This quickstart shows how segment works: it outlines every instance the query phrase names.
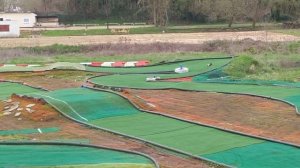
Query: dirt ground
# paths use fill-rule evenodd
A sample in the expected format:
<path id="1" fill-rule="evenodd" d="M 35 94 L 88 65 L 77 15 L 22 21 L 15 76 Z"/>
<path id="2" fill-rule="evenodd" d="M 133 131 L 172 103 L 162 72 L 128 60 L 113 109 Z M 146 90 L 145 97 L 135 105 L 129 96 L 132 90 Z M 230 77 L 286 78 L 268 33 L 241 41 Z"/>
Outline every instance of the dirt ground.
<path id="1" fill-rule="evenodd" d="M 14 117 L 14 115 L 4 116 L 0 116 L 0 130 L 29 129 L 33 129 L 51 127 L 58 127 L 60 128 L 59 132 L 42 134 L 21 135 L 15 136 L 0 136 L 0 140 L 21 140 L 32 140 L 36 141 L 49 140 L 85 139 L 90 140 L 90 144 L 103 146 L 116 149 L 120 149 L 127 150 L 144 153 L 151 156 L 160 164 L 162 168 L 201 168 L 212 167 L 214 166 L 196 159 L 187 158 L 176 156 L 159 149 L 146 144 L 123 137 L 116 135 L 111 134 L 100 130 L 92 129 L 79 124 L 73 122 L 67 119 L 62 116 L 52 108 L 48 106 L 33 100 L 34 99 L 27 99 L 14 96 L 12 98 L 13 102 L 20 102 L 20 107 L 22 107 L 32 103 L 36 104 L 32 109 L 36 111 L 32 113 L 25 112 L 24 111 L 20 117 Z M 4 103 L 1 101 L 0 106 L 1 111 L 4 107 Z M 22 118 L 22 120 L 18 120 L 18 118 Z"/>
<path id="2" fill-rule="evenodd" d="M 6 73 L 2 73 L 0 77 L 0 80 L 11 80 L 20 82 L 24 82 L 32 86 L 41 87 L 42 87 L 48 90 L 54 90 L 66 88 L 70 88 L 79 87 L 83 85 L 85 80 L 86 79 L 92 76 L 100 75 L 100 73 L 96 73 L 79 71 L 65 71 L 57 70 L 57 71 L 35 72 L 26 72 Z"/>
<path id="3" fill-rule="evenodd" d="M 199 92 L 192 92 L 173 90 L 128 90 L 126 96 L 136 104 L 144 109 L 175 116 L 181 118 L 190 120 L 201 123 L 242 132 L 249 134 L 266 137 L 293 143 L 300 144 L 300 118 L 296 113 L 294 107 L 281 102 L 260 98 L 248 96 Z"/>
<path id="4" fill-rule="evenodd" d="M 300 37 L 295 36 L 263 31 L 251 31 L 249 32 L 220 32 L 198 33 L 181 33 L 159 34 L 148 34 L 126 35 L 120 35 L 86 36 L 76 36 L 54 37 L 48 37 L 26 38 L 14 38 L 0 39 L 0 47 L 4 48 L 7 47 L 11 48 L 14 47 L 26 47 L 43 46 L 47 46 L 55 44 L 74 45 L 89 45 L 93 44 L 114 43 L 118 43 L 122 42 L 127 43 L 141 43 L 145 44 L 158 42 L 167 43 L 176 43 L 197 44 L 201 44 L 208 41 L 223 40 L 236 41 L 246 39 L 251 39 L 257 41 L 277 42 L 282 41 L 295 41 L 300 40 Z"/>

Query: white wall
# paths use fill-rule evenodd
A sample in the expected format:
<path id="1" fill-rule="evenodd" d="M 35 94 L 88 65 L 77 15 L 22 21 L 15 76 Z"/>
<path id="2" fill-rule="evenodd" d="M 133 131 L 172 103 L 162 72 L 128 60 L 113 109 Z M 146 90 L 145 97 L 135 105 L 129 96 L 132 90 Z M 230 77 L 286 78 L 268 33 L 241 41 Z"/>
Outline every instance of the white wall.
<path id="1" fill-rule="evenodd" d="M 20 35 L 20 28 L 18 22 L 14 21 L 0 21 L 0 25 L 9 25 L 9 32 L 1 31 L 0 32 L 0 38 L 6 37 L 4 38 L 13 37 L 19 37 Z"/>
<path id="2" fill-rule="evenodd" d="M 34 27 L 36 23 L 36 14 L 32 13 L 0 13 L 0 21 L 2 17 L 3 21 L 14 21 L 18 22 L 19 26 L 22 27 Z"/>

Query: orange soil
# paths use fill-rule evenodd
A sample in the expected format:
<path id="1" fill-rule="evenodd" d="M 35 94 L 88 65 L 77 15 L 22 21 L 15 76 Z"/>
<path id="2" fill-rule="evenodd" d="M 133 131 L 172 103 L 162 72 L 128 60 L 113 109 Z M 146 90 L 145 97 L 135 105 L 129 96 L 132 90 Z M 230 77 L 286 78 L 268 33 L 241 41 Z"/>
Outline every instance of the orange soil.
<path id="1" fill-rule="evenodd" d="M 192 77 L 184 77 L 186 78 L 182 78 L 168 79 L 162 81 L 175 82 L 187 82 L 192 81 Z"/>
<path id="2" fill-rule="evenodd" d="M 281 102 L 261 98 L 246 96 L 221 94 L 215 93 L 193 92 L 170 90 L 126 90 L 127 94 L 123 94 L 136 104 L 143 109 L 150 110 L 160 113 L 166 114 L 200 123 L 216 126 L 221 128 L 234 130 L 258 136 L 262 136 L 275 139 L 298 144 L 300 145 L 300 141 L 299 137 L 300 133 L 300 117 L 296 115 L 295 110 L 293 107 Z"/>
<path id="3" fill-rule="evenodd" d="M 46 104 L 43 100 L 39 99 L 29 98 L 25 99 L 15 95 L 12 95 L 12 99 L 17 102 L 21 102 L 20 103 L 19 107 L 24 109 L 20 112 L 22 112 L 22 117 L 24 117 L 29 120 L 34 121 L 49 121 L 53 120 L 59 115 L 57 112 L 53 112 L 52 107 L 44 105 Z M 31 113 L 30 113 L 25 110 L 26 106 L 30 104 L 36 104 L 31 109 L 35 111 Z"/>

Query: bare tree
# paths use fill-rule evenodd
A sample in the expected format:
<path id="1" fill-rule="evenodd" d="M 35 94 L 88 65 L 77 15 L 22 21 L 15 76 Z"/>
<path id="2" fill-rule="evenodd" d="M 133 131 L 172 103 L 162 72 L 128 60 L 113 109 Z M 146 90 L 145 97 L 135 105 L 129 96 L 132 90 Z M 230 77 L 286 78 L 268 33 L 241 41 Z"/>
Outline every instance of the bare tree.
<path id="1" fill-rule="evenodd" d="M 152 19 L 152 21 L 155 26 L 166 26 L 168 22 L 168 11 L 170 7 L 170 0 L 138 0 L 138 4 L 142 10 L 140 11 L 144 11 L 145 10 L 151 13 Z"/>
<path id="2" fill-rule="evenodd" d="M 0 12 L 4 12 L 5 10 L 5 0 L 0 0 Z"/>
<path id="3" fill-rule="evenodd" d="M 14 7 L 18 4 L 19 4 L 19 0 L 16 1 L 4 0 L 4 10 L 9 12 L 13 12 Z"/>
<path id="4" fill-rule="evenodd" d="M 251 18 L 252 22 L 252 28 L 254 28 L 256 27 L 256 23 L 262 19 L 265 16 L 270 13 L 271 13 L 270 2 L 269 0 L 251 0 L 247 1 L 244 1 L 244 9 L 243 7 L 246 16 L 250 18 Z"/>
<path id="5" fill-rule="evenodd" d="M 47 15 L 49 11 L 48 12 L 49 9 L 52 5 L 53 0 L 41 0 L 43 1 L 44 11 Z"/>
<path id="6" fill-rule="evenodd" d="M 242 18 L 244 13 L 243 12 L 243 4 L 241 0 L 222 0 L 217 2 L 216 10 L 220 18 L 225 19 L 228 23 L 228 27 L 232 27 L 232 25 L 236 19 L 238 19 Z"/>
<path id="7" fill-rule="evenodd" d="M 105 0 L 104 6 L 106 18 L 107 19 L 107 23 L 106 26 L 107 24 L 107 29 L 109 29 L 109 18 L 111 10 L 111 2 L 109 0 Z"/>

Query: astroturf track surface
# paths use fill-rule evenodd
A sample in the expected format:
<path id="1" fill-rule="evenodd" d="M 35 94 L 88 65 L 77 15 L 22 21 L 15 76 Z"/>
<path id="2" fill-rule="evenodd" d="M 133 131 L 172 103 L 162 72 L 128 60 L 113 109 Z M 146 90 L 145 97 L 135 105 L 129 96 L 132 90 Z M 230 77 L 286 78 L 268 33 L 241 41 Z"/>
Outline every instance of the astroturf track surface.
<path id="1" fill-rule="evenodd" d="M 27 134 L 39 134 L 40 132 L 45 133 L 51 133 L 58 132 L 60 129 L 56 127 L 49 127 L 51 128 L 46 128 L 32 129 L 28 129 L 12 130 L 0 130 L 0 136 L 16 135 Z"/>
<path id="2" fill-rule="evenodd" d="M 194 77 L 193 76 L 193 80 L 194 82 L 203 83 L 212 83 L 229 84 L 233 84 L 252 85 L 257 85 L 272 86 L 291 87 L 299 87 L 300 89 L 300 82 L 289 82 L 285 81 L 267 80 L 259 80 L 243 79 L 239 79 L 233 78 L 224 72 L 224 67 L 214 70 L 207 73 L 201 74 Z"/>
<path id="3" fill-rule="evenodd" d="M 137 75 L 130 74 L 132 75 L 114 75 L 99 77 L 91 79 L 91 82 L 98 85 L 128 88 L 147 89 L 179 89 L 193 91 L 198 91 L 221 92 L 228 93 L 249 94 L 256 95 L 278 99 L 289 102 L 293 104 L 298 108 L 300 108 L 300 87 L 292 87 L 270 86 L 261 85 L 245 84 L 234 84 L 210 83 L 185 82 L 167 82 L 163 81 L 153 82 L 146 82 L 145 79 L 148 76 L 146 75 L 135 74 Z"/>
<path id="4" fill-rule="evenodd" d="M 62 145 L 42 145 L 38 144 L 34 145 L 22 145 L 21 140 L 18 145 L 4 145 L 0 143 L 0 167 L 28 168 L 33 167 L 58 167 L 65 168 L 74 167 L 87 168 L 91 167 L 104 168 L 111 168 L 115 167 L 126 168 L 151 168 L 155 167 L 152 161 L 146 157 L 132 153 L 122 152 L 107 149 Z M 9 98 L 11 94 L 15 93 L 18 94 L 32 94 L 34 93 L 39 94 L 46 93 L 45 91 L 22 85 L 23 84 L 4 82 L 0 82 L 0 100 L 4 100 Z M 39 133 L 38 129 L 24 129 L 22 130 L 0 130 L 0 136 L 24 134 L 30 134 Z M 41 128 L 40 130 L 44 133 L 59 132 L 59 128 Z"/>
<path id="5" fill-rule="evenodd" d="M 24 94 L 36 92 L 42 92 L 42 90 L 33 88 L 28 86 L 26 86 L 16 83 L 4 82 L 0 82 L 0 100 L 4 100 L 9 98 L 13 93 L 20 94 Z"/>
<path id="6" fill-rule="evenodd" d="M 143 112 L 136 109 L 125 99 L 113 93 L 95 91 L 83 88 L 77 88 L 75 89 L 68 89 L 39 94 L 32 94 L 31 96 L 39 97 L 43 98 L 56 108 L 65 114 L 73 118 L 85 123 L 141 139 L 146 141 L 189 153 L 196 156 L 200 156 L 217 162 L 239 167 L 265 167 L 271 165 L 271 167 L 300 167 L 300 152 L 299 148 L 278 143 L 271 142 L 223 131 L 216 129 L 198 125 L 166 117 L 159 115 Z M 265 157 L 256 157 L 261 155 Z M 111 115 L 106 114 L 111 113 Z"/>
<path id="7" fill-rule="evenodd" d="M 300 83 L 292 83 L 276 81 L 269 82 L 263 81 L 231 81 L 227 80 L 210 83 L 204 82 L 203 78 L 206 74 L 210 74 L 220 69 L 230 63 L 231 58 L 211 58 L 213 59 L 193 60 L 170 63 L 165 65 L 161 65 L 139 68 L 100 68 L 90 67 L 90 70 L 101 72 L 108 72 L 112 73 L 111 75 L 96 77 L 89 80 L 96 85 L 115 87 L 143 89 L 178 89 L 194 91 L 199 91 L 222 92 L 228 93 L 249 94 L 275 98 L 292 103 L 298 108 L 300 107 L 300 87 Z M 152 77 L 154 76 L 162 78 L 160 79 L 165 79 L 185 77 L 189 76 L 194 77 L 192 82 L 169 82 L 165 81 L 147 82 L 146 77 Z M 167 74 L 160 72 L 174 72 L 175 68 L 181 65 L 185 66 L 189 68 L 189 72 L 182 74 L 171 73 Z M 277 85 L 289 86 L 287 87 L 281 87 Z M 211 63 L 212 63 L 212 66 L 206 66 Z M 140 74 L 142 73 L 149 73 L 147 74 Z"/>
<path id="8" fill-rule="evenodd" d="M 0 145 L 0 167 L 15 167 L 19 168 L 40 167 L 51 167 L 62 166 L 66 167 L 77 166 L 83 167 L 96 164 L 109 164 L 113 167 L 119 164 L 127 164 L 129 168 L 129 165 L 135 166 L 138 168 L 142 167 L 153 168 L 150 160 L 140 155 L 121 152 L 111 150 L 88 147 L 71 146 L 61 145 Z M 138 165 L 142 165 L 139 167 Z"/>

